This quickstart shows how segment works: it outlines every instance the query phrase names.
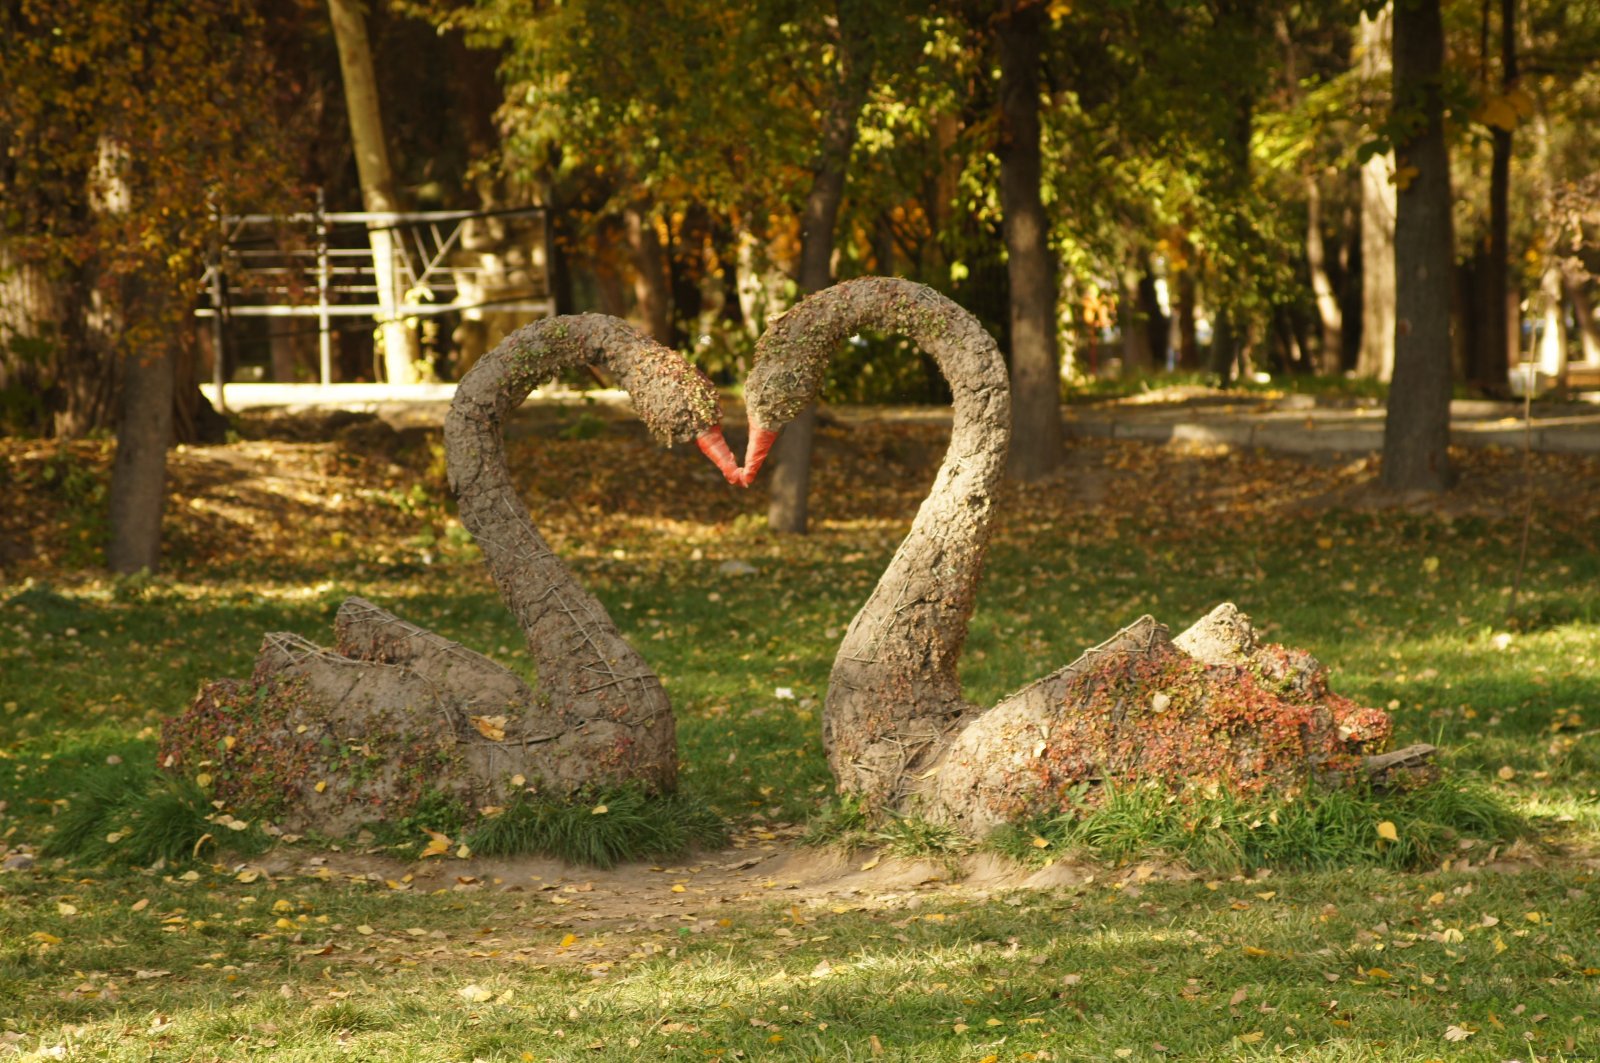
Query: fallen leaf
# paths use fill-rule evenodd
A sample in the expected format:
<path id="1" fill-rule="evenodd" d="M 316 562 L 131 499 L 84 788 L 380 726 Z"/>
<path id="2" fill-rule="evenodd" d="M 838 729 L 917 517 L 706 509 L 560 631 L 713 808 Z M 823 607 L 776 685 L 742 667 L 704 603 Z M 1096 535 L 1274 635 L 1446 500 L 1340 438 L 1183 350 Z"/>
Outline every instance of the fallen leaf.
<path id="1" fill-rule="evenodd" d="M 1395 825 L 1392 821 L 1385 820 L 1378 823 L 1377 828 L 1378 836 L 1382 839 L 1392 842 L 1398 842 L 1399 838 L 1397 829 Z"/>
<path id="2" fill-rule="evenodd" d="M 503 716 L 471 716 L 470 720 L 478 732 L 485 738 L 491 741 L 503 741 L 506 736 L 505 728 L 509 717 Z"/>
<path id="3" fill-rule="evenodd" d="M 1457 1025 L 1449 1025 L 1444 1033 L 1444 1037 L 1447 1041 L 1456 1042 L 1464 1041 L 1474 1035 L 1476 1031 L 1469 1028 Z"/>
<path id="4" fill-rule="evenodd" d="M 607 814 L 609 810 L 607 805 L 604 804 L 600 804 L 591 809 L 591 815 L 602 815 Z"/>
<path id="5" fill-rule="evenodd" d="M 459 990 L 457 994 L 470 1003 L 481 1003 L 491 1000 L 494 995 L 490 990 L 476 984 L 471 984 Z"/>

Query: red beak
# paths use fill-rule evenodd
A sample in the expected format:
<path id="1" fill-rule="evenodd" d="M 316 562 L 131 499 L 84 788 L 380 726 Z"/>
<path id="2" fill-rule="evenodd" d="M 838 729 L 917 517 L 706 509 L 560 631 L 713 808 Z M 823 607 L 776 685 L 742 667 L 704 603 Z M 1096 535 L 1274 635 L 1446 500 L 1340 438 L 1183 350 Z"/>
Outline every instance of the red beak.
<path id="1" fill-rule="evenodd" d="M 739 467 L 736 459 L 726 441 L 720 426 L 715 426 L 700 434 L 696 441 L 700 449 L 722 473 L 728 483 L 741 486 L 748 486 Z"/>
<path id="2" fill-rule="evenodd" d="M 778 436 L 778 431 L 760 427 L 751 421 L 741 484 L 748 487 L 752 483 L 767 457 Z"/>

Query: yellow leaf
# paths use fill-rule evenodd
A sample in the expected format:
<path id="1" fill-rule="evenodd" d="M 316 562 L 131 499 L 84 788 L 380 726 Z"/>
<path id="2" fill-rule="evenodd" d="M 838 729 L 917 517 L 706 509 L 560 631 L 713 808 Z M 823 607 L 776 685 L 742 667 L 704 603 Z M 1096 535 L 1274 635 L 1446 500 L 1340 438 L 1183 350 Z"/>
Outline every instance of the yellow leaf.
<path id="1" fill-rule="evenodd" d="M 235 876 L 237 881 L 241 883 L 248 884 L 252 883 L 258 880 L 260 876 L 260 871 L 253 869 L 247 869 L 240 872 Z"/>
<path id="2" fill-rule="evenodd" d="M 1033 847 L 1038 848 L 1045 848 L 1049 846 L 1050 842 L 1042 836 L 1035 836 L 1032 840 Z"/>
<path id="3" fill-rule="evenodd" d="M 279 917 L 274 924 L 278 929 L 294 929 L 294 922 L 285 917 Z"/>
<path id="4" fill-rule="evenodd" d="M 955 1023 L 953 1026 L 953 1031 L 958 1034 L 967 1032 L 970 1028 L 968 1024 L 964 1023 Z"/>
<path id="5" fill-rule="evenodd" d="M 1259 957 L 1271 956 L 1271 951 L 1252 946 L 1244 946 L 1242 950 L 1246 956 Z"/>
<path id="6" fill-rule="evenodd" d="M 1494 950 L 1496 955 L 1500 954 L 1507 950 L 1508 946 L 1504 942 L 1501 936 L 1497 934 L 1494 938 Z"/>
<path id="7" fill-rule="evenodd" d="M 369 936 L 374 933 L 374 929 L 369 925 L 365 924 L 361 924 L 356 927 L 357 933 L 363 936 Z"/>
<path id="8" fill-rule="evenodd" d="M 1331 550 L 1334 545 L 1334 540 L 1330 537 L 1320 537 L 1315 541 L 1318 548 L 1324 550 Z"/>
<path id="9" fill-rule="evenodd" d="M 235 746 L 237 742 L 236 736 L 229 735 L 224 737 L 223 742 L 225 750 L 231 751 Z"/>
<path id="10" fill-rule="evenodd" d="M 1391 180 L 1399 190 L 1406 190 L 1420 174 L 1420 170 L 1414 166 L 1403 166 L 1397 168 L 1392 176 Z"/>
<path id="11" fill-rule="evenodd" d="M 864 872 L 872 870 L 878 866 L 880 861 L 880 857 L 874 856 L 860 866 L 860 870 Z"/>
<path id="12" fill-rule="evenodd" d="M 459 991 L 459 995 L 470 1003 L 483 1003 L 493 998 L 493 992 L 475 984 L 464 987 Z"/>
<path id="13" fill-rule="evenodd" d="M 1496 773 L 1499 778 L 1504 781 L 1511 781 L 1516 777 L 1516 773 L 1515 769 L 1508 765 L 1503 765 Z"/>
<path id="14" fill-rule="evenodd" d="M 1541 913 L 1537 911 L 1525 912 L 1525 918 L 1528 922 L 1537 924 L 1543 922 L 1543 917 Z"/>
<path id="15" fill-rule="evenodd" d="M 506 735 L 505 727 L 508 721 L 508 717 L 502 716 L 474 716 L 469 718 L 476 729 L 483 737 L 492 741 L 503 741 Z"/>
<path id="16" fill-rule="evenodd" d="M 1366 972 L 1367 976 L 1375 979 L 1388 980 L 1393 978 L 1393 975 L 1385 969 L 1378 967 L 1371 967 Z"/>
<path id="17" fill-rule="evenodd" d="M 213 780 L 210 774 L 202 772 L 196 776 L 195 781 L 197 785 L 203 788 L 209 787 Z"/>
<path id="18" fill-rule="evenodd" d="M 57 906 L 58 912 L 61 916 L 66 917 L 72 916 L 77 914 L 78 910 L 74 905 L 64 902 L 58 902 Z"/>
<path id="19" fill-rule="evenodd" d="M 426 833 L 430 836 L 430 840 L 421 853 L 421 858 L 426 858 L 442 856 L 448 852 L 453 843 L 450 837 L 441 833 L 425 829 Z"/>
<path id="20" fill-rule="evenodd" d="M 671 892 L 678 893 L 682 893 L 686 892 L 686 887 L 681 884 L 674 884 L 671 888 Z"/>
<path id="21" fill-rule="evenodd" d="M 62 939 L 52 934 L 42 931 L 34 932 L 30 935 L 31 939 L 47 945 L 53 945 L 60 944 Z"/>
<path id="22" fill-rule="evenodd" d="M 1515 131 L 1519 121 L 1518 109 L 1509 98 L 1504 96 L 1497 96 L 1486 100 L 1475 117 L 1485 125 L 1507 132 Z"/>
<path id="23" fill-rule="evenodd" d="M 1238 1035 L 1238 1041 L 1245 1044 L 1252 1044 L 1261 1041 L 1264 1037 L 1264 1031 L 1257 1030 Z"/>
<path id="24" fill-rule="evenodd" d="M 466 843 L 462 843 L 457 847 L 455 855 L 459 859 L 468 859 L 471 855 L 471 849 Z"/>
<path id="25" fill-rule="evenodd" d="M 601 804 L 594 807 L 591 811 L 591 815 L 603 815 L 609 812 L 608 806 Z"/>
<path id="26" fill-rule="evenodd" d="M 512 785 L 519 788 L 525 785 L 527 780 L 525 776 L 519 773 L 512 776 L 510 781 Z"/>
<path id="27" fill-rule="evenodd" d="M 1391 821 L 1386 820 L 1380 822 L 1377 826 L 1377 833 L 1380 838 L 1392 842 L 1398 842 L 1399 838 L 1398 832 L 1395 824 Z"/>
<path id="28" fill-rule="evenodd" d="M 576 934 L 569 932 L 562 937 L 559 943 L 558 947 L 565 949 L 570 947 L 577 942 L 578 938 Z"/>
<path id="29" fill-rule="evenodd" d="M 326 780 L 319 780 L 314 787 L 315 792 L 322 793 L 326 791 L 328 784 Z"/>
<path id="30" fill-rule="evenodd" d="M 147 898 L 142 898 L 130 906 L 130 911 L 137 912 L 144 910 L 148 906 L 149 902 Z"/>

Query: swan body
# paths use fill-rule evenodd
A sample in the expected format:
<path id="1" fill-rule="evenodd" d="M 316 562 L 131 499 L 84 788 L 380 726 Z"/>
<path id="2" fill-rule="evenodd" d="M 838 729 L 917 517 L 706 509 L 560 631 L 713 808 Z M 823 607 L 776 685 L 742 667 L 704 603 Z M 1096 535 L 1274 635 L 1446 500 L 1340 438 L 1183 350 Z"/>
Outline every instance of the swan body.
<path id="1" fill-rule="evenodd" d="M 757 343 L 757 363 L 744 387 L 751 437 L 740 482 L 751 483 L 781 427 L 818 394 L 829 358 L 848 336 L 869 329 L 905 335 L 934 359 L 952 389 L 954 412 L 950 444 L 930 492 L 874 590 L 849 626 L 832 668 L 824 711 L 823 742 L 839 788 L 881 808 L 912 809 L 980 834 L 1001 823 L 1059 811 L 1066 792 L 1084 783 L 1156 777 L 1180 789 L 1200 764 L 1222 783 L 1241 786 L 1294 785 L 1309 774 L 1339 778 L 1388 739 L 1389 717 L 1327 694 L 1321 667 L 1307 655 L 1257 646 L 1247 620 L 1231 605 L 1221 606 L 1178 638 L 1147 616 L 1073 662 L 984 710 L 964 699 L 956 672 L 988 546 L 1010 437 L 1009 383 L 997 345 L 971 314 L 924 285 L 893 278 L 859 278 L 816 293 L 777 319 Z M 1173 692 L 1139 690 L 1144 680 L 1171 684 Z M 1143 698 L 1135 712 L 1123 704 L 1129 690 Z"/>

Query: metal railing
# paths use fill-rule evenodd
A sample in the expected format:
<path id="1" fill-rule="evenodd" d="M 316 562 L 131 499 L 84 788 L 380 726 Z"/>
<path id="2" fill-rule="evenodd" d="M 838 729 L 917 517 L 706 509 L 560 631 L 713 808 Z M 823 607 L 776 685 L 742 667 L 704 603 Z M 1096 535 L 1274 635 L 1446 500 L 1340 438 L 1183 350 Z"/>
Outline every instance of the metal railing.
<path id="1" fill-rule="evenodd" d="M 220 397 L 226 382 L 229 322 L 238 318 L 316 319 L 318 340 L 318 374 L 321 385 L 332 383 L 334 318 L 367 318 L 377 326 L 395 318 L 410 320 L 449 314 L 491 311 L 546 316 L 554 313 L 546 272 L 548 230 L 545 211 L 537 207 L 494 211 L 343 212 L 323 210 L 320 190 L 315 210 L 284 215 L 244 214 L 217 216 L 218 238 L 203 279 L 207 298 L 194 315 L 212 320 L 214 347 L 214 384 Z M 509 225 L 532 230 L 524 283 L 513 286 L 483 262 L 484 256 L 468 246 L 471 227 Z M 394 233 L 393 291 L 404 293 L 397 307 L 381 304 L 376 270 L 386 266 L 375 261 L 368 234 L 375 229 Z"/>

